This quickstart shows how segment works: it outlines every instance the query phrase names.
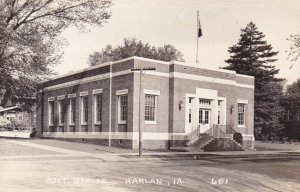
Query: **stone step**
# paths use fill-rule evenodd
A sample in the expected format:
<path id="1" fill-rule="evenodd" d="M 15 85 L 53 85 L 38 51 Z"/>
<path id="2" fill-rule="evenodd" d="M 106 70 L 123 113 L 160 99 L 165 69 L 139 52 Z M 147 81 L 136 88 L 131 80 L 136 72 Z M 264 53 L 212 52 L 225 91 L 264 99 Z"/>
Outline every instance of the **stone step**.
<path id="1" fill-rule="evenodd" d="M 205 151 L 242 151 L 244 150 L 242 146 L 233 140 L 229 138 L 214 138 L 213 140 L 201 148 Z"/>
<path id="2" fill-rule="evenodd" d="M 211 140 L 213 138 L 212 136 L 204 135 L 200 135 L 198 139 L 196 140 L 187 142 L 186 146 L 200 146 Z"/>
<path id="3" fill-rule="evenodd" d="M 199 141 L 196 142 L 191 145 L 187 146 L 183 146 L 171 147 L 170 149 L 174 151 L 188 152 L 207 151 L 243 151 L 245 150 L 242 145 L 241 145 L 235 141 L 229 138 L 220 138 L 206 137 L 205 139 L 203 138 L 199 138 Z"/>

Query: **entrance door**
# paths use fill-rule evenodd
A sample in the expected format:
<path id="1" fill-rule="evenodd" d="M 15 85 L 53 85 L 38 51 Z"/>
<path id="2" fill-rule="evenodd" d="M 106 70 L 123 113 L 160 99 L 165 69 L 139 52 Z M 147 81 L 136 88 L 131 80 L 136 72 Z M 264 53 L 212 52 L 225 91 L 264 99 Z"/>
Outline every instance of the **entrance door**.
<path id="1" fill-rule="evenodd" d="M 211 110 L 209 109 L 205 109 L 199 108 L 199 121 L 200 129 L 200 133 L 204 133 L 206 131 L 210 128 L 211 114 Z"/>

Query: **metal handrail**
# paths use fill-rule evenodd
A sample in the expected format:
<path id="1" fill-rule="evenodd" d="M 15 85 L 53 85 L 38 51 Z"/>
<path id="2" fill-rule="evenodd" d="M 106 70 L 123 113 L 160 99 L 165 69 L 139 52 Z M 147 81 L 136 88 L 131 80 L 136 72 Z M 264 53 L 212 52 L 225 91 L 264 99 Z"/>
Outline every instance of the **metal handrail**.
<path id="1" fill-rule="evenodd" d="M 234 134 L 238 133 L 240 132 L 238 132 L 229 125 L 222 125 L 214 124 L 211 128 L 203 133 L 204 134 L 215 137 L 228 138 L 234 139 Z"/>
<path id="2" fill-rule="evenodd" d="M 198 127 L 190 133 L 186 135 L 174 135 L 172 136 L 173 140 L 177 140 L 178 139 L 182 140 L 182 139 L 191 141 L 196 140 L 203 134 L 203 135 L 207 135 L 215 137 L 233 138 L 233 134 L 238 133 L 237 131 L 233 129 L 230 125 L 223 125 L 215 124 L 206 131 L 201 134 L 200 133 L 200 127 Z"/>
<path id="3" fill-rule="evenodd" d="M 197 127 L 197 128 L 190 133 L 186 135 L 172 135 L 172 139 L 175 140 L 195 140 L 199 138 L 200 134 L 200 128 Z"/>
<path id="4" fill-rule="evenodd" d="M 213 125 L 213 126 L 202 134 L 207 135 L 215 137 L 221 137 L 221 138 L 225 137 L 225 138 L 229 137 L 226 133 L 217 126 L 215 125 Z"/>
<path id="5" fill-rule="evenodd" d="M 232 134 L 239 133 L 229 125 L 222 125 L 216 124 L 213 126 L 217 127 L 225 133 L 229 135 L 234 135 Z"/>
<path id="6" fill-rule="evenodd" d="M 187 135 L 187 139 L 190 140 L 194 140 L 199 138 L 200 134 L 200 128 L 197 127 L 197 128 Z"/>

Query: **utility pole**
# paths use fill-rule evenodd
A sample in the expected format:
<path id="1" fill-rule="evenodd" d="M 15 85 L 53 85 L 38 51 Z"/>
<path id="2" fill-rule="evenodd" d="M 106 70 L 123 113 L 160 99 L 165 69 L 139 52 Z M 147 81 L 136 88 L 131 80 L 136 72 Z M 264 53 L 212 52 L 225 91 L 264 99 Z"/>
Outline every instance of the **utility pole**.
<path id="1" fill-rule="evenodd" d="M 140 67 L 136 67 L 138 68 L 132 68 L 131 71 L 139 71 L 140 73 L 140 81 L 139 98 L 139 157 L 142 157 L 142 126 L 143 122 L 142 111 L 142 101 L 141 103 L 142 97 L 142 80 L 143 72 L 156 70 L 156 68 L 154 67 L 144 67 L 146 68 Z"/>

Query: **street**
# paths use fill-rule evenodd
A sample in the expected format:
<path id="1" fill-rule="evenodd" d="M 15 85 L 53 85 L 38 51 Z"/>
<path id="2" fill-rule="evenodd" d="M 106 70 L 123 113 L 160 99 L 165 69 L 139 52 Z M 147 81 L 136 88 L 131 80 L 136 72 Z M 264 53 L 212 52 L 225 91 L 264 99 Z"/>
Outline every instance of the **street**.
<path id="1" fill-rule="evenodd" d="M 1 154 L 0 161 L 0 191 L 12 191 L 66 191 L 119 191 L 123 192 L 132 191 L 246 191 L 300 191 L 300 154 L 289 152 L 283 155 L 249 157 L 241 156 L 223 157 L 215 156 L 196 159 L 192 157 L 183 157 L 180 159 L 140 158 L 133 156 L 127 157 L 126 153 L 130 150 L 114 149 L 116 151 L 108 151 L 105 147 L 59 141 L 35 140 L 22 140 L 0 139 L 0 150 Z M 74 148 L 82 146 L 80 150 Z M 58 146 L 54 146 L 56 142 Z M 66 146 L 62 146 L 63 142 Z"/>

